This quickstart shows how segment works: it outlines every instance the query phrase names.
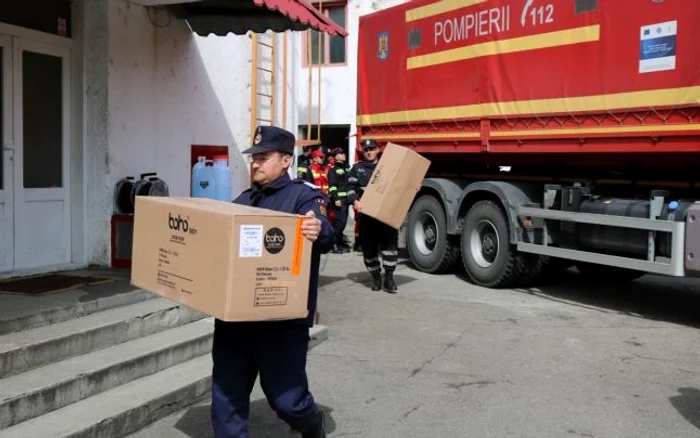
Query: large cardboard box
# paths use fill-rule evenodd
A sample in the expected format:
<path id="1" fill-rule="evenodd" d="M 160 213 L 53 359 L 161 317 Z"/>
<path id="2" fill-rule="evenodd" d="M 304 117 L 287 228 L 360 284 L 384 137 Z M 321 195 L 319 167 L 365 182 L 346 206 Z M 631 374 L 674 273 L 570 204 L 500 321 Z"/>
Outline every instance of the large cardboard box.
<path id="1" fill-rule="evenodd" d="M 417 193 L 416 188 L 419 187 L 430 165 L 430 160 L 407 148 L 392 143 L 388 143 L 372 175 L 371 179 L 360 200 L 361 212 L 397 229 L 401 226 Z"/>
<path id="2" fill-rule="evenodd" d="M 304 318 L 308 315 L 307 306 L 312 244 L 301 233 L 301 216 L 207 199 L 168 197 L 144 197 L 136 197 L 134 226 L 131 282 L 136 286 L 225 321 L 250 321 Z"/>

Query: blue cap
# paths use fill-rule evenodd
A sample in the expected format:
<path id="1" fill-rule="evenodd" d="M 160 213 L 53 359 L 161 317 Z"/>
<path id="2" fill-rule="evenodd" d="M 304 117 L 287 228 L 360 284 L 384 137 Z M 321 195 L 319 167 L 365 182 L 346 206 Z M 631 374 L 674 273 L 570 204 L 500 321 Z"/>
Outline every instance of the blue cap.
<path id="1" fill-rule="evenodd" d="M 368 140 L 363 140 L 361 144 L 363 148 L 363 150 L 375 148 L 378 146 L 376 141 L 372 139 L 366 139 Z"/>
<path id="2" fill-rule="evenodd" d="M 674 210 L 678 208 L 679 207 L 679 203 L 676 201 L 670 201 L 668 205 L 669 209 Z"/>
<path id="3" fill-rule="evenodd" d="M 274 126 L 258 126 L 255 133 L 252 147 L 241 152 L 245 154 L 253 154 L 271 151 L 277 151 L 294 155 L 295 137 L 291 132 Z"/>

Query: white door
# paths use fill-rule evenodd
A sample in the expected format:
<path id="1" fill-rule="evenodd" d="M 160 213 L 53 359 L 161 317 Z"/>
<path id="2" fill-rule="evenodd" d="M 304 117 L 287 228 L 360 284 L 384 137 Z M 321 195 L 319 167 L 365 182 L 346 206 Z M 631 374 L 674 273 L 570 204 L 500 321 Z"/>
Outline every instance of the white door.
<path id="1" fill-rule="evenodd" d="M 68 264 L 71 260 L 70 187 L 69 149 L 70 139 L 70 50 L 64 47 L 45 44 L 13 37 L 12 51 L 13 131 L 13 147 L 14 235 L 14 271 Z"/>
<path id="2" fill-rule="evenodd" d="M 13 128 L 12 113 L 13 109 L 12 102 L 12 84 L 13 80 L 12 61 L 12 41 L 10 37 L 0 35 L 0 147 L 0 197 L 0 272 L 13 270 L 14 266 L 14 213 L 13 202 L 14 194 L 13 159 L 14 151 L 12 147 L 12 134 Z"/>

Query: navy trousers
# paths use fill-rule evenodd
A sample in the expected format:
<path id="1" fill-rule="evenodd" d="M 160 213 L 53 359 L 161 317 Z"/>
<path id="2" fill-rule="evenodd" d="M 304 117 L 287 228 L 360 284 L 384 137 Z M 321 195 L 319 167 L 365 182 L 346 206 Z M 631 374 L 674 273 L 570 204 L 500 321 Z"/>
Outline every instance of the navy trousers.
<path id="1" fill-rule="evenodd" d="M 348 218 L 348 205 L 344 205 L 340 207 L 333 206 L 335 210 L 334 227 L 334 241 L 337 246 L 343 246 L 345 245 L 343 237 L 344 230 L 346 226 Z"/>
<path id="2" fill-rule="evenodd" d="M 212 353 L 213 357 L 212 401 L 211 412 L 215 438 L 247 438 L 250 401 L 250 395 L 259 373 L 261 386 L 271 407 L 278 416 L 298 432 L 305 433 L 313 429 L 318 421 L 318 408 L 308 388 L 306 365 L 309 338 L 308 327 L 270 323 L 227 323 L 216 319 Z"/>

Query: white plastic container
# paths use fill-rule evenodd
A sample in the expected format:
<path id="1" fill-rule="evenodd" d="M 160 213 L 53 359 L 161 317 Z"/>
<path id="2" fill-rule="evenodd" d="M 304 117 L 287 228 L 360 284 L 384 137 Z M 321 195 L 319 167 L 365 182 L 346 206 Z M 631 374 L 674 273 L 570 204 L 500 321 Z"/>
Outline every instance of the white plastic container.
<path id="1" fill-rule="evenodd" d="M 191 196 L 197 198 L 214 198 L 215 192 L 214 170 L 213 166 L 207 164 L 213 164 L 213 160 L 206 160 L 206 157 L 200 156 L 193 167 L 192 172 Z"/>

